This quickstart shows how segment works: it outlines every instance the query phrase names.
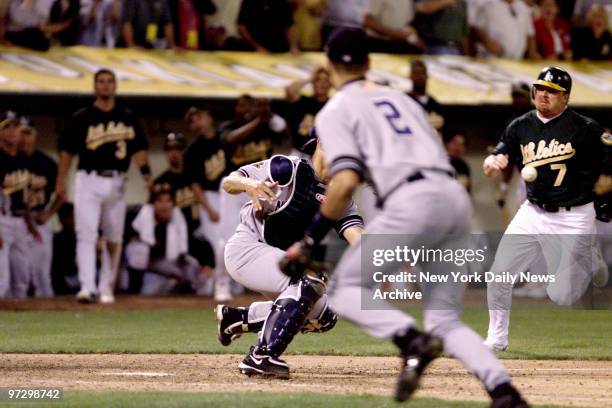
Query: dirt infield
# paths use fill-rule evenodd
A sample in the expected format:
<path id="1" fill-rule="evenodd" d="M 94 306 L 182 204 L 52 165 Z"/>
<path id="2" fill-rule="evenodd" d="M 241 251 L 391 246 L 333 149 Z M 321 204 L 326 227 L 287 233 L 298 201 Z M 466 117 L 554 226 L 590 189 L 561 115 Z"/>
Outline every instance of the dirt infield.
<path id="1" fill-rule="evenodd" d="M 127 391 L 254 392 L 317 392 L 335 394 L 360 394 L 391 395 L 399 359 L 386 357 L 288 356 L 287 360 L 293 368 L 291 380 L 265 380 L 246 377 L 238 373 L 237 365 L 242 355 L 128 355 L 112 354 L 96 355 L 0 354 L 0 387 L 18 386 L 23 387 L 62 387 L 66 390 Z M 590 361 L 555 361 L 503 360 L 516 382 L 532 403 L 592 407 L 612 407 L 612 362 Z M 487 400 L 487 396 L 478 383 L 455 360 L 439 359 L 429 370 L 418 395 L 453 400 Z"/>

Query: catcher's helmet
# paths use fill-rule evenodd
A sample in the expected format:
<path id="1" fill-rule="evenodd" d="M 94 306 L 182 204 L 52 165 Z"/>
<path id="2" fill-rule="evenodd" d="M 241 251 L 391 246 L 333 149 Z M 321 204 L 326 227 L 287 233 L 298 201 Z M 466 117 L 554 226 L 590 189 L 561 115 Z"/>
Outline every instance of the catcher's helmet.
<path id="1" fill-rule="evenodd" d="M 555 90 L 565 92 L 568 94 L 571 92 L 572 82 L 571 76 L 569 74 L 565 69 L 558 67 L 547 67 L 542 69 L 537 78 L 538 79 L 531 84 L 534 86 L 544 87 Z"/>
<path id="2" fill-rule="evenodd" d="M 164 142 L 164 150 L 168 150 L 174 148 L 183 150 L 186 146 L 185 136 L 181 133 L 176 132 L 172 132 L 167 135 Z"/>

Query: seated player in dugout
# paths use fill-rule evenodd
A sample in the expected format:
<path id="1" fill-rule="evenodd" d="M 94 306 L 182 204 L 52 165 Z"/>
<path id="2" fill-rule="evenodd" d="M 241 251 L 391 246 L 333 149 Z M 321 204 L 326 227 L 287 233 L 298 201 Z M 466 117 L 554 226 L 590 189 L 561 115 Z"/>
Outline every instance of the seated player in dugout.
<path id="1" fill-rule="evenodd" d="M 154 185 L 151 191 L 149 203 L 142 206 L 131 225 L 132 232 L 130 242 L 126 245 L 125 256 L 130 276 L 130 287 L 141 287 L 140 292 L 145 296 L 164 295 L 174 292 L 197 292 L 205 286 L 205 276 L 201 272 L 199 262 L 188 254 L 188 227 L 182 212 L 174 203 L 175 192 L 168 183 Z"/>
<path id="2" fill-rule="evenodd" d="M 324 274 L 314 273 L 308 274 L 299 279 L 292 279 L 280 271 L 279 262 L 284 256 L 286 249 L 302 235 L 324 199 L 326 167 L 320 149 L 314 151 L 312 167 L 307 161 L 294 156 L 277 155 L 267 160 L 244 166 L 229 175 L 222 183 L 222 187 L 230 194 L 246 193 L 251 200 L 242 208 L 240 225 L 226 245 L 225 260 L 229 272 L 233 279 L 250 289 L 261 293 L 272 301 L 252 303 L 249 307 L 236 308 L 220 305 L 216 308 L 219 341 L 225 346 L 245 332 L 261 332 L 256 345 L 249 352 L 238 367 L 243 374 L 282 378 L 289 378 L 289 368 L 286 362 L 279 358 L 298 332 L 326 332 L 335 326 L 337 318 L 327 305 L 326 284 Z M 358 240 L 363 229 L 363 221 L 352 202 L 335 225 L 337 233 L 351 244 Z M 312 154 L 316 143 L 314 138 L 304 150 L 308 154 Z"/>

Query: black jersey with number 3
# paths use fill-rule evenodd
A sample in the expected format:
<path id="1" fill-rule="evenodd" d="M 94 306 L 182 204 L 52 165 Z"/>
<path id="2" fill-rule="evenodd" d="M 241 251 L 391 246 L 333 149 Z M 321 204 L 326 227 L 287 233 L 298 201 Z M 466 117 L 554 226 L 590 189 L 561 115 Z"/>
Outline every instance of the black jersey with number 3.
<path id="1" fill-rule="evenodd" d="M 525 166 L 536 167 L 538 177 L 532 182 L 527 183 L 527 195 L 529 199 L 545 204 L 558 205 L 580 205 L 592 201 L 594 183 L 603 171 L 608 172 L 611 164 L 612 138 L 596 121 L 578 114 L 569 108 L 559 116 L 546 123 L 539 119 L 535 110 L 527 113 L 511 122 L 502 134 L 501 141 L 494 153 L 508 154 L 511 162 L 515 162 L 520 170 Z"/>
<path id="2" fill-rule="evenodd" d="M 43 152 L 36 150 L 31 156 L 27 158 L 30 175 L 30 183 L 28 196 L 29 206 L 32 211 L 43 211 L 49 202 L 54 190 L 57 176 L 57 166 L 54 160 Z"/>
<path id="3" fill-rule="evenodd" d="M 137 152 L 148 148 L 147 140 L 136 116 L 131 111 L 116 105 L 110 112 L 103 111 L 92 105 L 75 113 L 59 141 L 59 149 L 75 155 L 79 155 L 79 169 L 88 170 L 114 170 L 125 172 L 129 168 L 131 156 Z"/>

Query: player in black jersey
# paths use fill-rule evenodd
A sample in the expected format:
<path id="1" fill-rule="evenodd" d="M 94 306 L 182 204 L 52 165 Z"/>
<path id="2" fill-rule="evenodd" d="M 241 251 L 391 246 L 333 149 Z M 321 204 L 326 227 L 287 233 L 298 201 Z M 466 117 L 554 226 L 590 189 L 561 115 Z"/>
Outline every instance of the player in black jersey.
<path id="1" fill-rule="evenodd" d="M 324 67 L 320 66 L 313 69 L 311 76 L 306 79 L 302 79 L 294 81 L 285 88 L 285 98 L 287 103 L 285 116 L 288 120 L 291 133 L 293 148 L 291 154 L 300 157 L 303 155 L 300 149 L 308 139 L 311 130 L 314 126 L 314 119 L 316 115 L 328 101 L 331 88 L 331 84 L 328 71 Z M 305 96 L 301 94 L 303 88 L 310 83 L 313 91 L 313 96 Z"/>
<path id="2" fill-rule="evenodd" d="M 166 138 L 164 144 L 164 150 L 166 154 L 169 166 L 167 170 L 156 178 L 153 183 L 154 186 L 165 185 L 169 186 L 174 193 L 174 200 L 175 206 L 181 210 L 185 218 L 187 224 L 189 240 L 189 255 L 197 259 L 204 273 L 208 275 L 212 275 L 212 267 L 214 267 L 214 257 L 211 246 L 206 239 L 202 236 L 200 231 L 201 221 L 200 206 L 192 188 L 192 176 L 185 171 L 183 153 L 186 146 L 185 136 L 180 133 L 169 133 Z"/>
<path id="3" fill-rule="evenodd" d="M 7 111 L 0 116 L 0 139 L 1 143 L 0 156 L 0 223 L 0 298 L 13 296 L 19 298 L 27 296 L 30 270 L 29 246 L 32 238 L 39 241 L 40 237 L 33 224 L 28 207 L 28 191 L 30 180 L 27 159 L 18 148 L 20 135 L 18 131 L 19 124 L 17 114 L 11 111 Z"/>
<path id="4" fill-rule="evenodd" d="M 220 183 L 222 178 L 228 173 L 228 163 L 226 153 L 226 147 L 215 127 L 214 118 L 209 109 L 192 107 L 185 113 L 185 122 L 193 133 L 197 135 L 195 139 L 187 149 L 184 155 L 185 171 L 189 178 L 196 201 L 199 205 L 201 227 L 199 232 L 206 238 L 212 247 L 214 254 L 215 299 L 220 302 L 226 301 L 231 298 L 230 281 L 225 269 L 223 259 L 223 245 L 220 234 L 225 221 L 220 215 L 222 210 L 221 203 Z"/>
<path id="5" fill-rule="evenodd" d="M 124 199 L 125 175 L 133 158 L 148 185 L 152 178 L 147 156 L 148 142 L 136 116 L 132 112 L 117 104 L 115 99 L 117 86 L 115 74 L 111 70 L 101 69 L 94 75 L 95 103 L 75 113 L 59 140 L 60 158 L 56 191 L 59 196 L 65 197 L 65 180 L 73 157 L 78 154 L 79 162 L 75 182 L 74 200 L 77 237 L 77 259 L 81 289 L 77 296 L 78 300 L 84 302 L 95 302 L 95 294 L 99 293 L 101 303 L 114 303 L 114 289 L 120 258 L 126 207 Z M 95 247 L 100 227 L 105 237 L 110 257 L 110 262 L 103 262 L 99 282 L 96 287 Z"/>
<path id="6" fill-rule="evenodd" d="M 532 86 L 535 109 L 517 118 L 508 125 L 493 153 L 484 160 L 483 169 L 486 175 L 495 175 L 507 167 L 510 162 L 516 163 L 527 184 L 527 198 L 507 228 L 498 250 L 491 270 L 496 274 L 507 273 L 520 277 L 543 255 L 548 266 L 547 295 L 558 304 L 570 305 L 580 298 L 591 281 L 600 283 L 608 278 L 594 274 L 593 270 L 607 275 L 607 270 L 594 268 L 591 261 L 596 212 L 593 203 L 593 191 L 595 183 L 602 173 L 610 174 L 612 169 L 612 136 L 593 120 L 577 113 L 568 106 L 572 83 L 569 72 L 557 67 L 547 67 L 542 70 Z M 488 283 L 488 296 L 490 320 L 486 344 L 495 350 L 505 350 L 508 346 L 509 309 L 511 304 L 512 282 L 505 281 Z"/>
<path id="7" fill-rule="evenodd" d="M 53 233 L 49 220 L 63 204 L 63 199 L 57 195 L 51 200 L 55 188 L 57 172 L 57 164 L 51 157 L 36 148 L 38 137 L 38 133 L 31 118 L 22 116 L 19 123 L 20 141 L 20 150 L 26 156 L 30 177 L 30 181 L 28 193 L 28 204 L 33 222 L 42 240 L 32 242 L 29 249 L 30 269 L 29 278 L 34 289 L 35 297 L 48 297 L 53 296 L 53 290 L 51 282 L 51 268 L 53 248 Z M 22 281 L 22 287 L 29 287 L 29 281 Z"/>

